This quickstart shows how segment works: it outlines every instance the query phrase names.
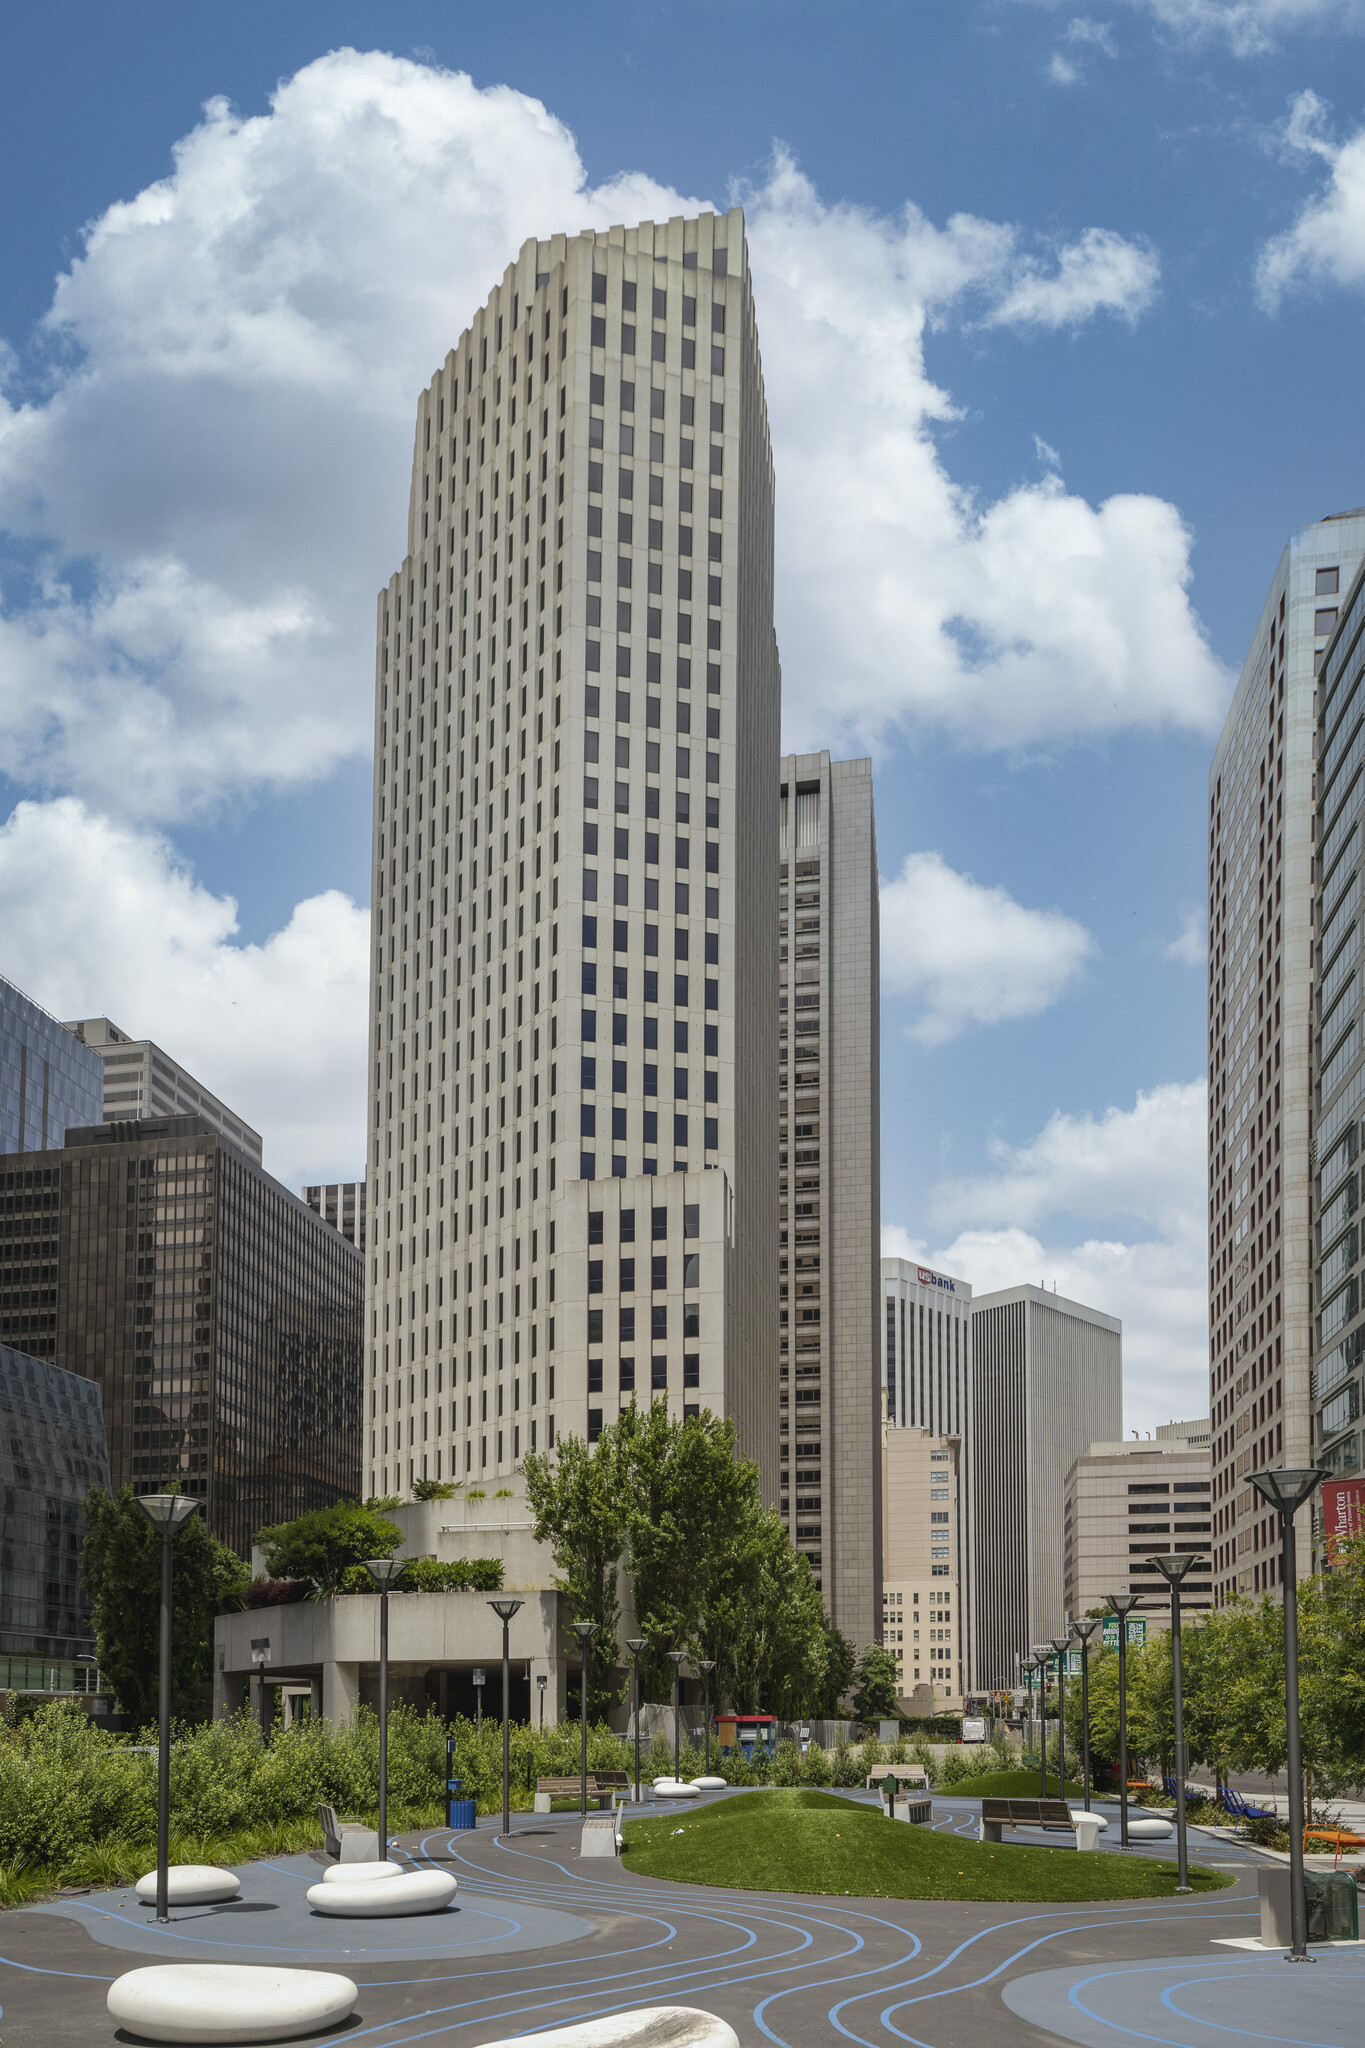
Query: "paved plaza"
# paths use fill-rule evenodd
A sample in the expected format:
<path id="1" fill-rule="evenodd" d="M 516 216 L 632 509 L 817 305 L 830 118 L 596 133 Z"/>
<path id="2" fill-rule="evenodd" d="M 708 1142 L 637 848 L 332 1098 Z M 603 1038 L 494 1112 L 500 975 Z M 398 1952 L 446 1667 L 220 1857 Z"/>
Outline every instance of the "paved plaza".
<path id="1" fill-rule="evenodd" d="M 1172 2048 L 1232 2048 L 1232 2039 L 1355 2048 L 1365 1978 L 1365 1948 L 1318 1949 L 1309 1967 L 1222 1944 L 1258 1933 L 1255 1851 L 1191 1832 L 1191 1858 L 1227 1868 L 1235 1886 L 1197 1899 L 1038 1907 L 720 1892 L 632 1876 L 626 1866 L 578 1858 L 578 1816 L 516 1816 L 510 1841 L 486 1821 L 474 1832 L 403 1837 L 404 1857 L 452 1871 L 460 1884 L 454 1909 L 433 1916 L 373 1922 L 323 1920 L 304 1900 L 322 1859 L 304 1854 L 242 1867 L 242 1898 L 222 1906 L 177 1910 L 163 1930 L 129 1890 L 68 1897 L 0 1917 L 0 2040 L 5 2048 L 88 2048 L 123 2040 L 104 2009 L 109 1981 L 140 1961 L 220 1959 L 341 1970 L 361 1987 L 355 2017 L 322 2039 L 391 2048 L 420 2043 L 464 2047 L 648 2004 L 696 2004 L 726 2017 L 746 2048 L 855 2041 L 873 2048 L 945 2048 L 1068 2041 L 1101 2048 L 1156 2041 Z M 950 1796 L 933 1801 L 937 1828 L 974 1834 L 979 1806 Z M 1131 1853 L 1173 1855 L 1174 1842 Z"/>

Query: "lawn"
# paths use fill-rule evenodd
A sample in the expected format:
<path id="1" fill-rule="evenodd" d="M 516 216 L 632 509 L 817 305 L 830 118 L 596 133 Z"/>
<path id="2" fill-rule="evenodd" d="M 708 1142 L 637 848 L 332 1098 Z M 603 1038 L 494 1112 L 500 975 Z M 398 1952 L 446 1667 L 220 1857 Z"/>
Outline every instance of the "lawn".
<path id="1" fill-rule="evenodd" d="M 939 1788 L 942 1797 L 991 1798 L 1036 1798 L 1042 1796 L 1040 1773 L 1036 1770 L 1012 1770 L 971 1777 L 953 1785 Z M 1084 1795 L 1083 1785 L 1068 1780 L 1066 1795 L 1068 1799 L 1081 1800 Z M 1058 1797 L 1056 1773 L 1050 1769 L 1047 1796 L 1051 1798 Z"/>
<path id="2" fill-rule="evenodd" d="M 935 1898 L 966 1901 L 1090 1901 L 1174 1895 L 1175 1864 L 1099 1853 L 1080 1855 L 1071 1848 L 985 1844 L 886 1819 L 877 1809 L 816 1790 L 770 1790 L 734 1796 L 689 1813 L 625 1824 L 626 1867 L 642 1875 L 723 1888 L 877 1898 Z M 1190 1882 L 1196 1892 L 1223 1888 L 1234 1880 L 1191 1865 Z"/>

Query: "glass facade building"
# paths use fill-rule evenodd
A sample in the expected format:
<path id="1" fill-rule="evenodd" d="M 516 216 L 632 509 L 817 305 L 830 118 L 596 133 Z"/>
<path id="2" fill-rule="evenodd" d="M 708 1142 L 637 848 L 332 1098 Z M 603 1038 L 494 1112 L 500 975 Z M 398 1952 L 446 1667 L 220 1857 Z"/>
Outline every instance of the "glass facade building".
<path id="1" fill-rule="evenodd" d="M 100 1123 L 103 1112 L 104 1069 L 98 1055 L 81 1043 L 57 1020 L 10 983 L 0 977 L 0 1155 L 61 1147 L 68 1129 Z"/>
<path id="2" fill-rule="evenodd" d="M 109 1485 L 109 1474 L 100 1391 L 91 1381 L 0 1344 L 0 1685 L 47 1688 L 50 1674 L 13 1670 L 17 1660 L 69 1660 L 93 1651 L 93 1631 L 80 1577 L 84 1497 L 91 1487 Z"/>
<path id="3" fill-rule="evenodd" d="M 8 1236 L 0 1241 L 0 1301 L 12 1292 L 11 1276 L 39 1265 L 51 1275 L 42 1306 L 13 1313 L 33 1325 L 26 1344 L 97 1384 L 102 1393 L 112 1483 L 151 1493 L 173 1483 L 203 1500 L 210 1531 L 245 1556 L 256 1528 L 359 1493 L 363 1261 L 357 1248 L 196 1116 L 107 1125 L 75 1133 L 65 1150 L 37 1154 L 0 1178 Z M 0 1309 L 0 1341 L 11 1335 Z"/>

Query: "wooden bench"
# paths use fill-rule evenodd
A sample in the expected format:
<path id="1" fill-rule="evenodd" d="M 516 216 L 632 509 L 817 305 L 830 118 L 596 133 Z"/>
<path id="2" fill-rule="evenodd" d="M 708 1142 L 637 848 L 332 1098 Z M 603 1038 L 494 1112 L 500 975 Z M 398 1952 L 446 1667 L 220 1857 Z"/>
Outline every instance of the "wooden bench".
<path id="1" fill-rule="evenodd" d="M 873 1789 L 888 1777 L 894 1777 L 899 1785 L 912 1784 L 927 1786 L 927 1774 L 923 1766 L 916 1764 L 879 1764 L 871 1767 L 866 1778 L 866 1789 Z"/>
<path id="2" fill-rule="evenodd" d="M 580 1798 L 584 1782 L 580 1775 L 537 1778 L 534 1809 L 538 1813 L 549 1813 L 553 1798 Z M 629 1789 L 630 1780 L 626 1772 L 610 1771 L 588 1772 L 586 1780 L 587 1798 L 605 1810 L 612 1806 L 615 1794 Z"/>
<path id="3" fill-rule="evenodd" d="M 1001 1842 L 1003 1828 L 1031 1827 L 1075 1833 L 1075 1824 L 1067 1802 L 1060 1799 L 1018 1799 L 985 1798 L 982 1803 L 981 1836 L 982 1841 Z"/>

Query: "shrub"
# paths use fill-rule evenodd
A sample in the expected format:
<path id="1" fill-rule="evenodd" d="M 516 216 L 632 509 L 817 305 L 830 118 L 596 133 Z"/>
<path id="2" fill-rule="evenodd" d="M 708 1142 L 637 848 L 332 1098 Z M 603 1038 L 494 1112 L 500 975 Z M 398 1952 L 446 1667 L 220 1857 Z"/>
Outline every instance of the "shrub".
<path id="1" fill-rule="evenodd" d="M 938 1764 L 935 1782 L 939 1788 L 945 1789 L 964 1782 L 972 1775 L 971 1767 L 967 1759 L 957 1749 L 948 1751 Z"/>
<path id="2" fill-rule="evenodd" d="M 861 1785 L 866 1774 L 863 1770 L 859 1751 L 849 1743 L 846 1734 L 841 1732 L 833 1755 L 832 1766 L 833 1785 L 842 1788 L 849 1788 Z"/>
<path id="3" fill-rule="evenodd" d="M 790 1739 L 784 1739 L 778 1743 L 773 1763 L 772 1782 L 780 1786 L 798 1786 L 802 1777 L 802 1759 L 796 1743 Z"/>
<path id="4" fill-rule="evenodd" d="M 411 1490 L 413 1501 L 424 1502 L 435 1500 L 447 1500 L 453 1498 L 463 1482 L 459 1481 L 443 1481 L 427 1478 L 413 1480 Z"/>
<path id="5" fill-rule="evenodd" d="M 802 1762 L 802 1779 L 807 1785 L 824 1787 L 831 1784 L 833 1776 L 830 1757 L 820 1744 L 812 1740 Z"/>
<path id="6" fill-rule="evenodd" d="M 252 1610 L 297 1603 L 306 1600 L 314 1590 L 311 1581 L 299 1579 L 275 1579 L 263 1578 L 252 1581 L 246 1588 L 243 1595 L 243 1607 Z"/>
<path id="7" fill-rule="evenodd" d="M 910 1743 L 910 1760 L 923 1768 L 929 1781 L 933 1781 L 936 1767 L 934 1755 L 930 1745 L 922 1737 Z"/>

